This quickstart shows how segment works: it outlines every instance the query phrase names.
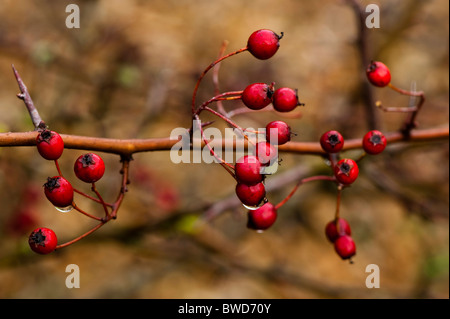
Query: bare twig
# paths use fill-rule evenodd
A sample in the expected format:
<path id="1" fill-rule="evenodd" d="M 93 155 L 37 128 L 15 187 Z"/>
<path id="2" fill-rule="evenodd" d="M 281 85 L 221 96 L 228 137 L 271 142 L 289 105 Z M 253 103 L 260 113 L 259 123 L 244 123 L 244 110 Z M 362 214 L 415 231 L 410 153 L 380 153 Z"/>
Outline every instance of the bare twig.
<path id="1" fill-rule="evenodd" d="M 36 130 L 40 128 L 45 128 L 45 124 L 42 120 L 33 102 L 26 86 L 20 76 L 18 72 L 12 64 L 12 68 L 18 84 L 21 92 L 16 96 L 20 99 L 23 100 L 26 106 L 29 113 L 34 126 Z"/>

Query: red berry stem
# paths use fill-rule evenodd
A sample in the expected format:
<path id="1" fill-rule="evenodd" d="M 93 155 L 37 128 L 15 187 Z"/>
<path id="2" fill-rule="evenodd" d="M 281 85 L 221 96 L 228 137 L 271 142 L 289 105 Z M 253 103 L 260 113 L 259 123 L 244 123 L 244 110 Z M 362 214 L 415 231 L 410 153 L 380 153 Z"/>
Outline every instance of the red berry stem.
<path id="1" fill-rule="evenodd" d="M 74 209 L 82 214 L 86 215 L 86 216 L 99 221 L 103 221 L 103 219 L 92 215 L 86 212 L 79 207 L 77 206 L 75 202 L 74 203 L 73 201 L 72 206 Z"/>
<path id="2" fill-rule="evenodd" d="M 105 212 L 105 216 L 106 218 L 109 214 L 108 207 L 107 205 L 98 191 L 96 187 L 95 183 L 92 183 L 92 191 L 95 193 L 103 207 Z"/>
<path id="3" fill-rule="evenodd" d="M 225 166 L 233 170 L 234 170 L 234 166 L 228 163 L 216 154 L 213 149 L 209 144 L 209 142 L 205 137 L 203 128 L 201 124 L 201 121 L 197 114 L 196 114 L 194 118 L 198 124 L 199 129 L 201 133 L 202 138 L 205 143 L 205 145 L 209 148 L 211 155 L 212 155 L 219 161 L 219 165 L 220 164 L 225 167 Z M 226 170 L 230 173 L 231 173 L 228 169 Z M 233 176 L 234 178 L 234 174 L 232 174 Z"/>
<path id="4" fill-rule="evenodd" d="M 331 181 L 336 182 L 336 180 L 334 176 L 320 175 L 309 177 L 299 180 L 290 193 L 279 203 L 275 206 L 277 210 L 283 206 L 294 194 L 300 186 L 306 183 L 313 181 L 323 180 L 326 181 Z"/>
<path id="5" fill-rule="evenodd" d="M 63 248 L 75 243 L 89 235 L 98 229 L 106 223 L 106 221 L 102 221 L 90 230 L 83 234 L 77 237 L 72 240 L 62 244 L 56 246 L 55 249 L 56 250 Z"/>
<path id="6" fill-rule="evenodd" d="M 254 142 L 249 139 L 247 135 L 243 134 L 246 132 L 253 133 L 259 132 L 257 131 L 253 131 L 245 129 L 244 129 L 238 125 L 229 118 L 212 109 L 208 107 L 204 107 L 203 110 L 205 110 L 219 117 L 226 122 L 232 126 L 242 131 L 244 138 L 248 140 L 250 143 L 254 144 Z"/>
<path id="7" fill-rule="evenodd" d="M 208 66 L 202 73 L 199 78 L 194 88 L 192 100 L 192 114 L 196 114 L 196 97 L 200 83 L 209 70 L 219 63 L 225 59 L 240 53 L 248 50 L 248 49 L 247 45 L 246 47 L 240 49 L 223 56 L 219 58 Z"/>
<path id="8" fill-rule="evenodd" d="M 74 187 L 74 192 L 75 192 L 89 199 L 101 204 L 101 201 L 97 198 L 91 196 L 75 188 Z M 112 204 L 106 203 L 105 203 L 107 206 L 112 207 Z"/>
<path id="9" fill-rule="evenodd" d="M 213 70 L 213 74 L 212 79 L 215 90 L 215 94 L 217 95 L 220 93 L 219 80 L 220 63 L 216 64 Z M 228 41 L 224 40 L 221 47 L 219 52 L 218 59 L 222 57 L 223 56 L 228 45 Z M 222 113 L 222 114 L 226 114 L 222 101 L 217 101 L 217 103 L 218 111 Z"/>
<path id="10" fill-rule="evenodd" d="M 406 120 L 404 125 L 401 130 L 404 135 L 405 136 L 409 137 L 410 136 L 410 132 L 412 129 L 417 127 L 416 118 L 423 105 L 425 101 L 425 96 L 423 91 L 417 91 L 419 92 L 405 90 L 398 88 L 391 84 L 388 86 L 395 91 L 401 94 L 415 97 L 419 97 L 419 101 L 414 109 L 407 120 Z"/>
<path id="11" fill-rule="evenodd" d="M 342 194 L 343 186 L 342 184 L 339 184 L 337 188 L 337 198 L 336 203 L 335 220 L 337 221 L 340 217 L 340 207 Z M 338 231 L 339 234 L 339 223 L 337 223 Z"/>
<path id="12" fill-rule="evenodd" d="M 129 164 L 131 160 L 131 156 L 121 156 L 122 168 L 120 172 L 122 175 L 122 181 L 120 191 L 118 196 L 116 200 L 113 204 L 111 213 L 107 216 L 109 221 L 110 218 L 115 219 L 117 218 L 117 212 L 125 196 L 126 192 L 128 192 L 129 176 Z"/>
<path id="13" fill-rule="evenodd" d="M 122 156 L 122 166 L 121 173 L 123 177 L 122 178 L 121 188 L 118 196 L 115 202 L 111 205 L 112 209 L 111 213 L 104 218 L 99 218 L 91 215 L 85 212 L 78 207 L 73 202 L 73 207 L 78 211 L 101 222 L 95 226 L 91 229 L 83 234 L 63 244 L 57 245 L 55 249 L 60 249 L 68 246 L 84 238 L 97 230 L 102 226 L 112 219 L 116 219 L 118 210 L 124 198 L 125 194 L 128 190 L 127 186 L 129 183 L 128 177 L 129 175 L 129 166 L 130 158 L 128 157 Z"/>
<path id="14" fill-rule="evenodd" d="M 198 108 L 195 114 L 198 114 L 210 104 L 216 101 L 233 100 L 241 99 L 241 96 L 243 91 L 231 91 L 229 92 L 221 93 L 206 101 L 200 106 Z"/>
<path id="15" fill-rule="evenodd" d="M 63 175 L 62 173 L 59 165 L 58 160 L 54 160 L 55 165 L 58 172 L 59 177 L 60 176 L 64 176 Z"/>
<path id="16" fill-rule="evenodd" d="M 417 127 L 416 118 L 423 105 L 425 101 L 425 96 L 423 91 L 411 91 L 402 89 L 397 87 L 390 83 L 389 82 L 388 87 L 400 94 L 414 97 L 418 97 L 419 99 L 418 103 L 413 107 L 386 107 L 382 105 L 381 101 L 376 101 L 376 106 L 386 112 L 397 112 L 410 113 L 409 117 L 406 120 L 401 129 L 402 134 L 408 139 L 411 135 L 411 130 Z"/>

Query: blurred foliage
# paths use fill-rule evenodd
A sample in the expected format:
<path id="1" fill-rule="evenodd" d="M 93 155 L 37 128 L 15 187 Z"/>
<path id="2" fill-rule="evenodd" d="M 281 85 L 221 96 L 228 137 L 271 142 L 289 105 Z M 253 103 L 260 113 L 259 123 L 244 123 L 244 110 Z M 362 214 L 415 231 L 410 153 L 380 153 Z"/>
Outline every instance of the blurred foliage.
<path id="1" fill-rule="evenodd" d="M 39 157 L 33 148 L 0 148 L 0 247 L 0 298 L 448 298 L 448 141 L 428 144 L 395 144 L 380 156 L 365 159 L 359 181 L 343 193 L 341 213 L 351 224 L 358 250 L 354 265 L 340 260 L 324 237 L 324 226 L 334 216 L 335 190 L 322 183 L 306 185 L 281 209 L 276 226 L 260 235 L 246 229 L 246 209 L 232 205 L 211 221 L 203 224 L 200 217 L 213 204 L 232 200 L 235 185 L 225 171 L 215 165 L 171 163 L 168 152 L 137 153 L 131 165 L 131 186 L 117 219 L 77 244 L 47 256 L 37 256 L 28 249 L 27 236 L 36 224 L 55 229 L 61 241 L 70 240 L 90 228 L 93 223 L 77 213 L 60 214 L 43 198 L 42 183 L 56 172 L 53 165 Z M 265 27 L 285 34 L 279 52 L 269 61 L 259 61 L 245 53 L 223 62 L 220 71 L 220 90 L 240 90 L 255 81 L 298 88 L 301 101 L 306 103 L 299 118 L 285 117 L 297 134 L 296 141 L 317 141 L 325 129 L 338 129 L 347 138 L 359 137 L 367 131 L 361 86 L 365 78 L 356 43 L 357 25 L 353 11 L 345 1 L 254 0 L 200 1 L 153 0 L 15 1 L 0 1 L 0 131 L 30 131 L 33 127 L 22 102 L 15 97 L 18 88 L 11 70 L 11 63 L 19 70 L 43 119 L 53 129 L 66 134 L 120 138 L 168 137 L 174 127 L 189 127 L 192 90 L 200 72 L 217 57 L 223 40 L 228 40 L 227 53 L 243 47 L 252 31 Z M 448 125 L 448 29 L 448 1 L 362 1 L 363 5 L 376 2 L 381 8 L 381 28 L 367 31 L 371 58 L 384 61 L 391 69 L 395 85 L 408 89 L 413 83 L 428 99 L 419 118 L 421 128 Z M 288 176 L 299 167 L 307 175 L 327 172 L 324 162 L 316 157 L 285 154 L 277 176 Z M 115 197 L 120 187 L 119 157 L 104 154 L 107 170 L 98 187 L 106 199 Z M 235 118 L 242 126 L 259 127 L 283 115 L 265 112 Z M 87 190 L 85 185 L 76 182 L 71 168 L 79 152 L 66 149 L 60 162 L 64 174 L 79 188 Z M 374 89 L 375 97 L 392 106 L 405 106 L 410 100 L 387 89 Z M 65 266 L 72 263 L 80 265 L 81 289 L 65 288 Z M 381 289 L 365 288 L 365 266 L 373 263 L 380 266 Z M 65 25 L 67 4 L 76 2 L 80 8 L 81 28 L 68 30 Z M 380 130 L 398 130 L 405 114 L 379 114 Z M 200 87 L 198 101 L 207 100 L 214 92 L 210 75 Z M 268 194 L 275 203 L 289 193 L 292 181 Z M 80 207 L 101 213 L 101 208 L 78 197 Z M 239 107 L 239 103 L 230 102 L 226 108 Z"/>

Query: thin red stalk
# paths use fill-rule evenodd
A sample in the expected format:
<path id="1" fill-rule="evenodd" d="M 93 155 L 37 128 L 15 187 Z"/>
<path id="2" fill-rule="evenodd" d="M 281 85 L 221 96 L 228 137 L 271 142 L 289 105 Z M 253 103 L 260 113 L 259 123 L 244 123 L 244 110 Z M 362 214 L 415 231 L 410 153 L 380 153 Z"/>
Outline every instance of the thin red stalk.
<path id="1" fill-rule="evenodd" d="M 95 193 L 103 207 L 105 212 L 105 216 L 106 218 L 109 214 L 108 208 L 100 193 L 98 191 L 96 187 L 95 183 L 92 183 L 92 191 Z"/>
<path id="2" fill-rule="evenodd" d="M 215 95 L 218 95 L 220 91 L 219 84 L 219 77 L 220 65 L 222 64 L 218 63 L 214 68 L 213 73 L 213 82 L 215 89 Z M 221 58 L 224 54 L 225 51 L 228 44 L 228 41 L 223 41 L 219 54 L 218 58 Z M 218 109 L 222 114 L 226 114 L 226 110 L 224 109 L 223 105 L 224 104 L 220 101 L 217 102 Z"/>
<path id="3" fill-rule="evenodd" d="M 340 217 L 340 207 L 342 191 L 343 188 L 342 185 L 338 185 L 337 190 L 338 190 L 336 203 L 335 220 L 338 220 Z"/>
<path id="4" fill-rule="evenodd" d="M 122 158 L 122 170 L 121 168 L 122 179 L 120 191 L 116 200 L 112 206 L 112 211 L 109 216 L 109 218 L 111 218 L 116 219 L 118 210 L 124 198 L 125 194 L 128 190 L 128 186 L 129 182 L 128 178 L 129 174 L 129 167 L 130 159 L 123 157 Z"/>
<path id="5" fill-rule="evenodd" d="M 59 176 L 63 176 L 63 175 L 60 168 L 58 161 L 59 160 L 54 160 L 55 165 L 58 172 Z"/>
<path id="6" fill-rule="evenodd" d="M 89 199 L 101 204 L 101 201 L 100 200 L 89 195 L 79 190 L 74 188 L 74 192 L 75 192 Z M 108 206 L 111 207 L 112 205 L 108 203 L 104 203 Z"/>
<path id="7" fill-rule="evenodd" d="M 202 137 L 203 140 L 205 144 L 209 149 L 211 154 L 212 155 L 217 159 L 222 166 L 226 166 L 233 170 L 234 170 L 234 166 L 226 162 L 216 154 L 212 148 L 209 144 L 209 142 L 206 138 L 204 134 L 203 128 L 201 124 L 201 122 L 198 116 L 199 115 L 196 115 L 195 118 L 198 124 Z M 230 173 L 231 173 L 228 169 L 227 171 Z"/>
<path id="8" fill-rule="evenodd" d="M 212 63 L 203 71 L 198 80 L 194 88 L 192 100 L 192 114 L 196 114 L 196 105 L 195 107 L 196 101 L 196 97 L 199 86 L 202 80 L 209 70 L 219 63 L 225 59 L 245 51 L 248 50 L 248 47 L 245 47 L 238 50 L 223 56 L 218 59 Z"/>
<path id="9" fill-rule="evenodd" d="M 70 241 L 63 244 L 57 245 L 55 249 L 56 250 L 66 247 L 80 240 L 89 235 L 98 229 L 106 223 L 106 221 L 102 221 L 90 230 L 87 232 L 81 235 Z"/>
<path id="10" fill-rule="evenodd" d="M 277 210 L 285 204 L 292 197 L 299 187 L 300 186 L 308 182 L 320 180 L 332 181 L 336 181 L 335 177 L 333 176 L 322 175 L 319 175 L 315 176 L 304 178 L 297 182 L 297 183 L 289 194 L 279 203 L 275 206 Z"/>
<path id="11" fill-rule="evenodd" d="M 198 114 L 205 108 L 210 104 L 216 101 L 231 100 L 233 100 L 240 99 L 243 91 L 232 91 L 223 93 L 217 95 L 205 102 L 197 109 L 196 114 Z"/>
<path id="12" fill-rule="evenodd" d="M 103 219 L 92 215 L 86 212 L 80 208 L 74 203 L 76 202 L 72 202 L 72 207 L 77 211 L 91 218 L 99 221 L 103 221 Z"/>
<path id="13" fill-rule="evenodd" d="M 389 83 L 389 87 L 395 91 L 403 95 L 411 96 L 415 97 L 419 97 L 419 101 L 416 106 L 417 107 L 413 108 L 412 112 L 407 120 L 406 120 L 404 125 L 401 131 L 406 137 L 410 136 L 411 130 L 417 126 L 416 123 L 416 118 L 423 105 L 425 101 L 425 96 L 423 91 L 417 91 L 419 92 L 405 90 L 397 87 Z"/>

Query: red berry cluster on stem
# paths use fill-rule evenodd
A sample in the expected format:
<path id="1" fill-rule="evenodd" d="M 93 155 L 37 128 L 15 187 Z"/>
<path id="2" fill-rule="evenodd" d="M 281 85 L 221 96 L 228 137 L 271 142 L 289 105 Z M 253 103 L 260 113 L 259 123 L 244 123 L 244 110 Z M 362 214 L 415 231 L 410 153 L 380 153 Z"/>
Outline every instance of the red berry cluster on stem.
<path id="1" fill-rule="evenodd" d="M 262 140 L 251 140 L 245 133 L 253 133 L 239 126 L 227 113 L 213 110 L 209 106 L 212 102 L 232 100 L 241 100 L 247 110 L 258 111 L 272 105 L 273 110 L 284 113 L 289 112 L 304 104 L 299 102 L 298 91 L 287 87 L 275 88 L 275 81 L 269 84 L 258 82 L 247 85 L 242 91 L 228 92 L 218 94 L 197 108 L 195 104 L 196 91 L 201 80 L 209 69 L 224 59 L 241 52 L 248 51 L 257 59 L 266 60 L 270 58 L 278 51 L 283 32 L 280 36 L 268 29 L 261 29 L 252 33 L 248 39 L 246 47 L 222 57 L 211 64 L 202 74 L 194 90 L 193 99 L 193 118 L 198 120 L 201 112 L 207 110 L 242 132 L 249 142 L 249 148 L 253 153 L 238 158 L 234 164 L 227 163 L 210 149 L 210 151 L 227 171 L 234 177 L 236 184 L 235 193 L 243 205 L 249 208 L 247 227 L 251 229 L 262 231 L 272 226 L 276 219 L 279 206 L 272 205 L 267 198 L 265 187 L 265 179 L 267 175 L 267 169 L 273 165 L 278 165 L 278 146 L 288 143 L 291 139 L 292 134 L 290 126 L 286 122 L 279 120 L 270 121 L 262 131 L 252 132 L 261 135 Z M 208 140 L 203 140 L 207 144 Z"/>
<path id="2" fill-rule="evenodd" d="M 103 159 L 98 155 L 94 153 L 87 153 L 78 157 L 74 164 L 74 172 L 77 178 L 86 183 L 92 184 L 92 191 L 96 194 L 96 198 L 74 188 L 70 182 L 64 177 L 60 168 L 58 161 L 62 154 L 64 149 L 64 142 L 59 134 L 46 128 L 40 128 L 36 140 L 37 150 L 42 157 L 47 160 L 53 160 L 59 175 L 48 178 L 44 186 L 44 193 L 49 202 L 58 210 L 62 212 L 68 212 L 74 210 L 100 222 L 98 225 L 86 233 L 69 242 L 58 245 L 56 235 L 54 231 L 48 228 L 42 227 L 35 230 L 29 235 L 29 244 L 32 250 L 40 254 L 48 254 L 55 250 L 69 245 L 79 240 L 97 229 L 106 222 L 115 217 L 115 213 L 109 211 L 114 205 L 105 202 L 96 188 L 95 183 L 101 179 L 105 171 L 105 165 Z M 102 205 L 105 213 L 105 217 L 97 217 L 86 212 L 76 205 L 74 198 L 75 192 Z"/>

